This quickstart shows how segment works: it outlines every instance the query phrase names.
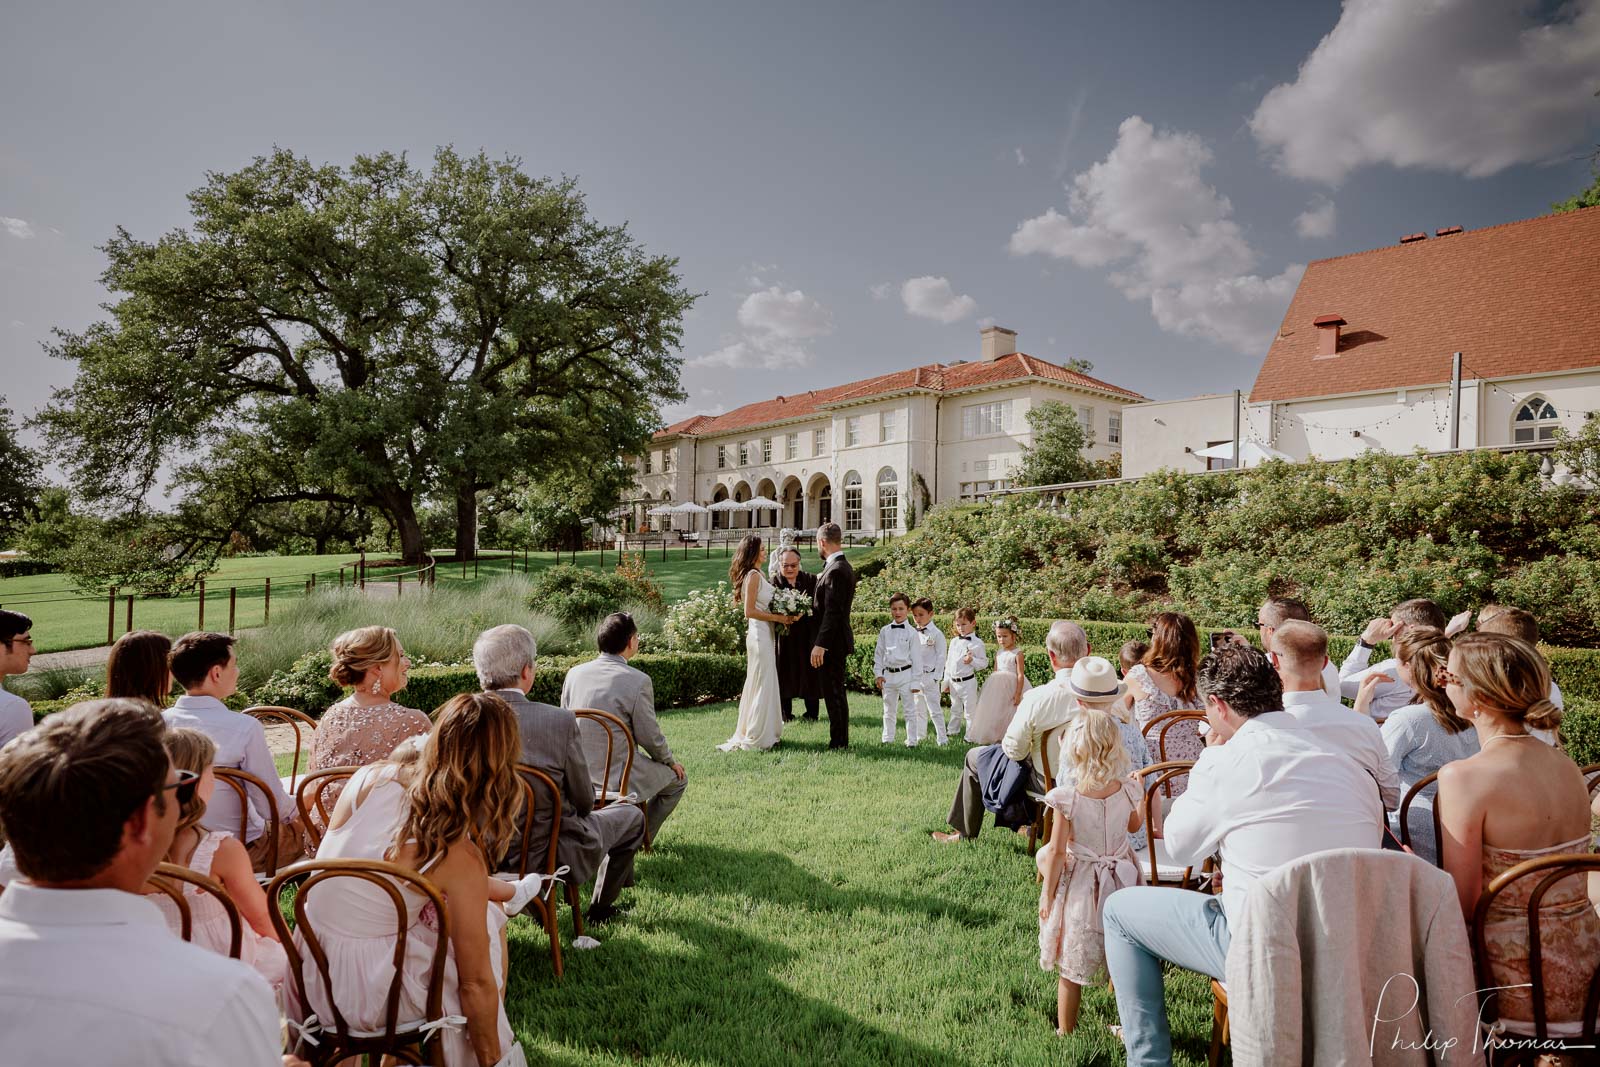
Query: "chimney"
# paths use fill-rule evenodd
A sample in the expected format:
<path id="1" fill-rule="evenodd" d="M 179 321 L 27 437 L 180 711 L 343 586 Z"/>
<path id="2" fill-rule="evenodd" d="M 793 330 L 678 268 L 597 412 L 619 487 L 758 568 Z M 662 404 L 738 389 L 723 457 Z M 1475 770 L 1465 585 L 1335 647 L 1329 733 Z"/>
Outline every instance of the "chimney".
<path id="1" fill-rule="evenodd" d="M 980 331 L 982 360 L 986 362 L 992 362 L 1003 356 L 1016 353 L 1016 331 L 998 326 L 987 326 Z"/>
<path id="2" fill-rule="evenodd" d="M 1331 357 L 1337 355 L 1341 329 L 1347 323 L 1341 316 L 1334 314 L 1318 316 L 1313 323 L 1318 331 L 1319 344 L 1317 358 Z"/>
<path id="3" fill-rule="evenodd" d="M 1426 240 L 1427 236 L 1426 232 L 1420 232 L 1402 236 L 1399 242 L 1402 245 L 1420 242 Z"/>
<path id="4" fill-rule="evenodd" d="M 1458 225 L 1439 229 L 1435 233 L 1435 237 L 1441 237 L 1453 235 L 1463 232 L 1463 228 Z"/>

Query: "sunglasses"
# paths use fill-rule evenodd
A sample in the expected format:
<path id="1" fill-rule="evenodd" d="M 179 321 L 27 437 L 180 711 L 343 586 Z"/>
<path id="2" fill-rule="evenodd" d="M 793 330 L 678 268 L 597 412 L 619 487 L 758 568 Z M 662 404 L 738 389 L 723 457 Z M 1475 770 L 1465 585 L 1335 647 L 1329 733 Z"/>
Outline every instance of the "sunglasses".
<path id="1" fill-rule="evenodd" d="M 201 776 L 194 772 L 181 769 L 177 771 L 178 777 L 177 781 L 163 785 L 159 791 L 175 790 L 175 798 L 180 806 L 188 804 L 194 799 Z"/>
<path id="2" fill-rule="evenodd" d="M 1447 686 L 1451 685 L 1464 686 L 1463 681 L 1446 667 L 1439 667 L 1435 675 L 1436 679 L 1441 686 Z"/>

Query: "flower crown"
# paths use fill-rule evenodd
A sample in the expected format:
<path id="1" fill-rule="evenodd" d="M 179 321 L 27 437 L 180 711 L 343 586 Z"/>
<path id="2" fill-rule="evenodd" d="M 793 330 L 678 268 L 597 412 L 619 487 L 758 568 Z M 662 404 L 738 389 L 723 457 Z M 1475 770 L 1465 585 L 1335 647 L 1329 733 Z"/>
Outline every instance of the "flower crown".
<path id="1" fill-rule="evenodd" d="M 1009 617 L 1005 617 L 996 620 L 995 627 L 1008 630 L 1020 638 L 1020 630 L 1019 625 L 1016 620 Z"/>

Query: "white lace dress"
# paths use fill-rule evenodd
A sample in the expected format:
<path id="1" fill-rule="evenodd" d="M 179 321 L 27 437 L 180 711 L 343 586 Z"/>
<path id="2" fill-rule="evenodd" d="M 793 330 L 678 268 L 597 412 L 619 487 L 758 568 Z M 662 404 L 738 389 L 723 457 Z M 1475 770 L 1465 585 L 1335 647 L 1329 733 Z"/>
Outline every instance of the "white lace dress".
<path id="1" fill-rule="evenodd" d="M 746 647 L 747 673 L 740 701 L 736 728 L 732 737 L 718 748 L 723 751 L 768 749 L 779 741 L 782 730 L 781 705 L 774 633 L 772 623 L 751 619 L 747 623 Z M 756 610 L 768 612 L 775 587 L 756 571 L 745 581 L 756 580 L 759 584 L 755 601 Z"/>

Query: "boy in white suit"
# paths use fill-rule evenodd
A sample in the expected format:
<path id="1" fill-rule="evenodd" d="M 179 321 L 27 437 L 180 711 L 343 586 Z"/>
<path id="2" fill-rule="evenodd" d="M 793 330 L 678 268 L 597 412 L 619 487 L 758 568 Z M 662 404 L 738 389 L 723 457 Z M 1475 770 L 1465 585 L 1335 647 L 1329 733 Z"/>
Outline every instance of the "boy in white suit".
<path id="1" fill-rule="evenodd" d="M 884 710 L 882 743 L 893 743 L 896 735 L 898 713 L 903 704 L 907 721 L 907 744 L 911 745 L 916 694 L 920 692 L 923 673 L 920 641 L 913 625 L 906 620 L 911 602 L 905 594 L 895 593 L 890 600 L 891 623 L 881 629 L 874 653 L 874 672 L 876 684 L 883 694 Z"/>
<path id="2" fill-rule="evenodd" d="M 911 614 L 921 646 L 922 675 L 920 692 L 915 694 L 912 701 L 914 716 L 908 715 L 907 746 L 916 746 L 925 736 L 929 719 L 933 722 L 938 746 L 945 746 L 948 741 L 940 695 L 946 657 L 946 640 L 942 632 L 932 624 L 934 609 L 932 601 L 924 596 L 912 604 Z"/>
<path id="3" fill-rule="evenodd" d="M 956 636 L 949 642 L 945 663 L 942 688 L 950 694 L 951 707 L 946 734 L 954 734 L 964 714 L 970 727 L 972 713 L 976 706 L 978 691 L 976 672 L 988 668 L 988 661 L 984 642 L 975 632 L 976 613 L 972 608 L 964 607 L 956 609 L 954 627 Z"/>

